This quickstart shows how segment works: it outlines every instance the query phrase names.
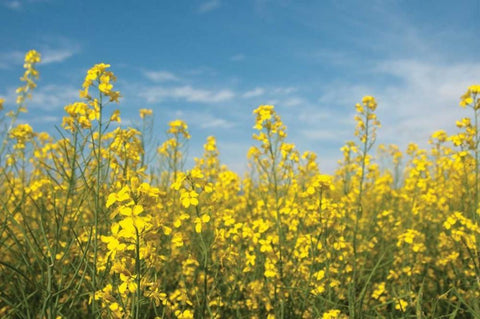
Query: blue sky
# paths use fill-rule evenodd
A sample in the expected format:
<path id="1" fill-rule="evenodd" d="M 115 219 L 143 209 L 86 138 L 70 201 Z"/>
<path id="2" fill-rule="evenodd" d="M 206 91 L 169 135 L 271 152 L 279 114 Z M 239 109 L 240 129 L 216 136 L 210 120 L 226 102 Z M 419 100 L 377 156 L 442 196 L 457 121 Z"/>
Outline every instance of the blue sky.
<path id="1" fill-rule="evenodd" d="M 39 67 L 41 77 L 26 115 L 22 119 L 39 131 L 46 130 L 54 134 L 54 125 L 60 125 L 64 106 L 78 100 L 78 92 L 87 69 L 99 62 L 109 63 L 118 78 L 116 86 L 123 95 L 120 105 L 124 125 L 136 125 L 140 108 L 152 108 L 155 115 L 155 141 L 161 144 L 168 121 L 178 118 L 187 121 L 192 137 L 189 148 L 189 158 L 200 156 L 207 136 L 216 135 L 222 161 L 237 172 L 245 172 L 247 151 L 252 142 L 253 111 L 259 104 L 273 104 L 288 128 L 288 141 L 296 144 L 301 152 L 308 150 L 317 152 L 322 171 L 332 172 L 341 156 L 339 149 L 347 140 L 353 139 L 355 104 L 365 95 L 374 95 L 379 103 L 378 116 L 383 126 L 379 131 L 378 143 L 394 143 L 404 147 L 410 141 L 425 146 L 429 135 L 438 128 L 454 132 L 455 120 L 471 114 L 458 107 L 459 97 L 469 85 L 480 82 L 480 18 L 480 0 L 462 1 L 402 1 L 398 0 L 354 1 L 225 0 L 119 1 L 0 0 L 0 39 L 0 96 L 6 98 L 6 108 L 14 107 L 15 89 L 19 84 L 24 52 L 35 48 L 42 54 L 43 62 Z"/>

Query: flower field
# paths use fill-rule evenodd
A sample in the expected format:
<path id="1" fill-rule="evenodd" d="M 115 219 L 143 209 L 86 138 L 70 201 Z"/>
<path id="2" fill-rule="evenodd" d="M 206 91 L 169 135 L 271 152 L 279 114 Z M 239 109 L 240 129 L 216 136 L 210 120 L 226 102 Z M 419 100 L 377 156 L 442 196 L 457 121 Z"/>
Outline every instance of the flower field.
<path id="1" fill-rule="evenodd" d="M 136 129 L 119 125 L 121 113 L 114 108 L 121 95 L 114 87 L 116 79 L 108 64 L 97 64 L 88 71 L 77 102 L 66 106 L 58 137 L 35 131 L 20 120 L 38 79 L 39 52 L 31 51 L 26 54 L 21 87 L 17 91 L 17 108 L 8 112 L 2 110 L 4 101 L 0 100 L 1 119 L 0 174 L 0 318 L 389 318 L 480 318 L 479 193 L 480 135 L 479 131 L 480 85 L 473 85 L 459 98 L 464 118 L 458 118 L 456 136 L 440 130 L 432 133 L 427 150 L 412 143 L 403 152 L 396 145 L 375 145 L 380 120 L 376 116 L 377 103 L 374 97 L 364 96 L 356 106 L 356 127 L 352 129 L 352 139 L 341 150 L 343 157 L 333 175 L 323 174 L 317 165 L 315 152 L 301 152 L 288 142 L 286 128 L 272 105 L 260 105 L 252 115 L 253 141 L 247 156 L 249 171 L 242 178 L 220 163 L 215 138 L 209 137 L 204 146 L 204 153 L 190 170 L 185 169 L 185 149 L 190 137 L 187 124 L 180 120 L 170 122 L 167 137 L 155 151 L 155 159 L 151 161 L 145 141 L 151 124 L 152 110 L 141 109 L 139 116 L 144 128 Z"/>

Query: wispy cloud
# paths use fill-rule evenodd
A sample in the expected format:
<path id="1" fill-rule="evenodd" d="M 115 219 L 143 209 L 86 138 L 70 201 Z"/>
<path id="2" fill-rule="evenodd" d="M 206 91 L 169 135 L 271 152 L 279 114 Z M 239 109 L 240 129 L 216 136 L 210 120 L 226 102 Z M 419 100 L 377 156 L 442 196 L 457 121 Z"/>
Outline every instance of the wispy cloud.
<path id="1" fill-rule="evenodd" d="M 216 76 L 218 75 L 218 71 L 211 67 L 207 66 L 200 66 L 198 67 L 192 68 L 184 71 L 184 72 L 186 75 L 195 76 Z"/>
<path id="2" fill-rule="evenodd" d="M 190 86 L 179 86 L 175 87 L 149 87 L 142 90 L 139 94 L 140 96 L 150 103 L 159 102 L 166 100 L 184 100 L 189 102 L 208 103 L 216 103 L 231 100 L 235 96 L 234 92 L 228 89 L 216 90 L 211 90 L 194 88 Z"/>
<path id="3" fill-rule="evenodd" d="M 260 87 L 256 87 L 255 89 L 251 90 L 248 91 L 243 94 L 242 97 L 247 98 L 257 97 L 262 95 L 265 94 L 265 89 Z"/>
<path id="4" fill-rule="evenodd" d="M 330 109 L 336 110 L 334 114 L 341 115 L 344 120 L 339 119 L 338 124 L 340 128 L 353 124 L 354 104 L 360 102 L 363 95 L 374 95 L 379 105 L 377 109 L 378 118 L 382 123 L 382 127 L 378 133 L 379 143 L 394 143 L 404 147 L 410 142 L 416 142 L 422 146 L 426 146 L 430 134 L 439 129 L 444 129 L 451 133 L 455 131 L 455 120 L 465 116 L 470 116 L 467 111 L 463 110 L 458 106 L 459 98 L 469 85 L 478 82 L 478 74 L 480 74 L 480 63 L 458 63 L 450 64 L 438 62 L 413 59 L 388 59 L 377 63 L 370 73 L 372 77 L 382 77 L 390 80 L 378 83 L 372 82 L 358 85 L 347 82 L 342 83 L 336 82 L 324 87 L 322 91 L 324 92 L 318 100 L 321 105 L 327 105 Z M 347 111 L 350 106 L 351 112 Z"/>
<path id="5" fill-rule="evenodd" d="M 170 72 L 166 71 L 145 71 L 144 74 L 147 78 L 155 82 L 163 82 L 174 81 L 178 81 L 181 79 L 174 74 Z"/>
<path id="6" fill-rule="evenodd" d="M 221 5 L 221 4 L 220 0 L 210 0 L 202 3 L 198 8 L 198 12 L 202 14 L 205 13 L 212 11 L 220 7 Z"/>
<path id="7" fill-rule="evenodd" d="M 203 129 L 229 129 L 234 127 L 235 123 L 219 116 L 204 112 L 194 112 L 190 111 L 187 113 L 182 112 L 180 117 L 195 126 L 195 125 Z"/>
<path id="8" fill-rule="evenodd" d="M 44 45 L 40 45 L 39 51 L 41 55 L 41 64 L 46 65 L 54 63 L 61 63 L 78 52 L 74 48 L 54 48 Z M 1 53 L 0 54 L 0 69 L 6 69 L 17 66 L 22 64 L 27 50 L 25 52 L 17 50 L 13 50 Z"/>
<path id="9" fill-rule="evenodd" d="M 273 94 L 278 95 L 280 94 L 285 95 L 293 93 L 297 91 L 298 89 L 294 87 L 275 87 L 277 88 L 273 88 L 272 91 Z"/>
<path id="10" fill-rule="evenodd" d="M 305 99 L 300 97 L 291 97 L 289 98 L 288 98 L 284 101 L 282 103 L 283 106 L 289 107 L 293 107 L 301 105 L 306 103 Z"/>
<path id="11" fill-rule="evenodd" d="M 39 86 L 32 94 L 32 100 L 27 102 L 27 106 L 32 112 L 35 110 L 53 111 L 62 110 L 64 106 L 77 100 L 78 100 L 79 90 L 72 86 L 51 84 L 46 86 Z M 16 101 L 16 96 L 15 89 L 12 88 L 7 91 L 6 98 L 7 103 L 12 104 Z"/>
<path id="12" fill-rule="evenodd" d="M 234 122 L 230 122 L 220 118 L 211 118 L 213 119 L 209 119 L 206 121 L 201 123 L 200 126 L 200 127 L 205 128 L 230 128 L 234 126 Z"/>
<path id="13" fill-rule="evenodd" d="M 429 135 L 435 130 L 444 129 L 452 133 L 455 129 L 455 119 L 472 115 L 458 106 L 459 98 L 470 84 L 478 83 L 478 74 L 480 74 L 480 63 L 470 63 L 444 64 L 412 60 L 398 60 L 380 63 L 377 70 L 393 76 L 400 80 L 400 84 L 387 86 L 379 95 L 381 103 L 379 110 L 379 116 L 385 118 L 385 130 L 389 138 L 399 143 L 405 144 L 412 141 L 419 141 L 426 142 Z M 382 110 L 381 104 L 385 105 Z"/>
<path id="14" fill-rule="evenodd" d="M 70 49 L 54 49 L 48 48 L 43 50 L 42 55 L 42 64 L 58 63 L 62 62 L 74 55 L 76 53 L 74 50 Z"/>
<path id="15" fill-rule="evenodd" d="M 62 109 L 66 105 L 73 102 L 79 98 L 79 89 L 75 87 L 71 86 L 61 85 L 48 85 L 35 92 L 34 93 L 32 98 L 31 107 L 37 107 L 41 109 L 50 110 L 55 110 Z"/>
<path id="16" fill-rule="evenodd" d="M 320 88 L 321 94 L 317 101 L 320 105 L 324 105 L 325 107 L 338 109 L 339 112 L 345 112 L 345 109 L 351 109 L 353 113 L 353 106 L 360 101 L 363 96 L 368 95 L 375 95 L 383 89 L 367 83 L 358 84 L 342 80 L 336 80 Z"/>
<path id="17" fill-rule="evenodd" d="M 270 88 L 266 89 L 262 87 L 257 87 L 242 94 L 242 97 L 248 99 L 254 98 L 261 97 L 263 101 L 256 101 L 258 102 L 265 103 L 281 107 L 293 107 L 301 105 L 305 106 L 310 103 L 304 98 L 299 96 L 292 96 L 292 94 L 298 90 L 292 87 L 280 87 Z"/>

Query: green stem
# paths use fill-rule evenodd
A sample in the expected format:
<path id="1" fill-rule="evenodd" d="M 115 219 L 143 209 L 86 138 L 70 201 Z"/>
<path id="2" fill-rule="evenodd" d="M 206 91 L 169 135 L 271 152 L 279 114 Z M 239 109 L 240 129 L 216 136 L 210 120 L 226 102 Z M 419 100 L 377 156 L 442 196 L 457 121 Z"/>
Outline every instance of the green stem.
<path id="1" fill-rule="evenodd" d="M 136 293 L 136 301 L 134 307 L 134 319 L 138 319 L 140 314 L 140 308 L 141 288 L 140 286 L 141 282 L 141 274 L 140 253 L 140 239 L 138 230 L 135 226 L 136 236 L 136 258 L 135 262 L 136 274 L 136 282 L 137 286 Z"/>
<path id="2" fill-rule="evenodd" d="M 96 154 L 96 159 L 97 163 L 96 172 L 97 173 L 96 180 L 95 206 L 94 217 L 94 236 L 93 241 L 94 255 L 92 275 L 93 296 L 92 301 L 92 314 L 95 318 L 96 314 L 96 305 L 95 296 L 97 288 L 96 274 L 97 270 L 98 244 L 99 215 L 100 205 L 100 189 L 101 167 L 101 154 L 102 132 L 102 94 L 100 91 L 99 96 L 99 111 L 98 130 Z M 94 147 L 95 150 L 95 144 Z"/>
<path id="3" fill-rule="evenodd" d="M 357 309 L 357 305 L 356 294 L 358 279 L 357 265 L 358 249 L 357 245 L 357 240 L 359 225 L 359 221 L 362 215 L 363 211 L 362 202 L 363 190 L 365 175 L 366 160 L 367 156 L 368 149 L 369 127 L 369 115 L 370 113 L 367 108 L 365 123 L 365 137 L 363 142 L 362 159 L 361 174 L 359 184 L 359 192 L 357 202 L 356 214 L 356 218 L 354 227 L 353 242 L 353 266 L 352 291 L 354 300 L 350 300 L 356 304 L 353 307 L 352 319 L 354 319 L 357 313 L 361 311 L 361 309 Z M 358 305 L 359 307 L 362 305 Z"/>
<path id="4" fill-rule="evenodd" d="M 479 195 L 479 144 L 478 119 L 478 110 L 476 107 L 476 98 L 473 103 L 474 111 L 475 112 L 474 116 L 475 124 L 475 139 L 474 143 L 475 151 L 474 149 L 475 155 L 475 189 L 474 206 L 472 210 L 473 218 L 474 223 L 477 224 L 477 214 Z"/>

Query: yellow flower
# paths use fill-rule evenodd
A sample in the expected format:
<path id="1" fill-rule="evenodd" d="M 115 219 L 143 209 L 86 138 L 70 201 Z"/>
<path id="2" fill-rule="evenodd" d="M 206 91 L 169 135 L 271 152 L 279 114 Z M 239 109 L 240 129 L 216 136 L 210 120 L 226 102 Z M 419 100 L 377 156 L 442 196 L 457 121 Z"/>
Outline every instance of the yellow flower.
<path id="1" fill-rule="evenodd" d="M 189 139 L 190 137 L 189 133 L 188 132 L 188 126 L 184 121 L 180 120 L 176 119 L 178 120 L 171 121 L 169 124 L 169 128 L 167 131 L 167 132 L 175 135 L 179 134 L 183 136 L 184 138 Z"/>
<path id="2" fill-rule="evenodd" d="M 374 97 L 372 96 L 364 96 L 362 99 L 362 103 L 372 111 L 375 111 L 376 107 L 377 107 L 377 103 Z"/>
<path id="3" fill-rule="evenodd" d="M 131 201 L 127 204 L 133 203 L 130 196 L 130 189 L 128 186 L 124 186 L 118 193 L 113 193 L 109 194 L 106 204 L 107 208 L 111 206 L 115 203 L 117 202 L 121 202 L 122 203 L 126 201 Z"/>
<path id="4" fill-rule="evenodd" d="M 194 318 L 194 314 L 191 310 L 187 309 L 188 310 L 184 310 L 183 312 L 179 310 L 175 311 L 175 316 L 179 319 L 192 319 Z"/>
<path id="5" fill-rule="evenodd" d="M 460 105 L 461 106 L 465 108 L 465 107 L 473 102 L 473 98 L 471 97 L 471 93 L 472 92 L 468 91 L 463 95 L 461 96 Z"/>
<path id="6" fill-rule="evenodd" d="M 267 259 L 265 262 L 265 267 L 264 276 L 267 278 L 272 278 L 278 276 L 278 273 L 276 268 L 272 260 L 268 258 Z"/>
<path id="7" fill-rule="evenodd" d="M 113 87 L 113 85 L 109 83 L 103 82 L 101 83 L 100 83 L 98 87 L 101 92 L 107 95 L 108 95 Z"/>
<path id="8" fill-rule="evenodd" d="M 114 110 L 113 114 L 111 115 L 110 120 L 112 122 L 116 122 L 120 123 L 121 121 L 120 115 L 120 111 L 117 109 L 118 110 Z"/>
<path id="9" fill-rule="evenodd" d="M 205 214 L 200 218 L 196 217 L 194 221 L 195 225 L 195 229 L 196 233 L 201 233 L 202 231 L 202 223 L 208 223 L 210 220 L 210 216 L 206 214 Z"/>
<path id="10" fill-rule="evenodd" d="M 216 141 L 215 137 L 211 136 L 208 136 L 207 138 L 207 142 L 204 146 L 205 151 L 215 151 L 216 149 Z"/>
<path id="11" fill-rule="evenodd" d="M 472 85 L 469 87 L 469 91 L 472 93 L 470 94 L 480 94 L 480 84 L 474 84 L 476 85 Z"/>
<path id="12" fill-rule="evenodd" d="M 140 116 L 143 120 L 146 116 L 149 116 L 153 114 L 153 111 L 150 109 L 140 109 Z"/>
<path id="13" fill-rule="evenodd" d="M 117 253 L 123 251 L 127 247 L 126 244 L 122 243 L 116 238 L 113 236 L 101 236 L 102 243 L 103 242 L 107 244 L 107 249 L 109 250 L 108 255 L 113 257 L 114 259 Z"/>
<path id="14" fill-rule="evenodd" d="M 136 275 L 128 276 L 123 273 L 120 273 L 120 279 L 123 283 L 118 287 L 119 291 L 122 295 L 126 295 L 128 291 L 130 293 L 135 293 L 137 288 L 137 283 L 135 282 L 136 278 Z"/>
<path id="15" fill-rule="evenodd" d="M 384 294 L 386 290 L 385 287 L 385 282 L 382 282 L 378 284 L 375 284 L 375 288 L 371 295 L 374 299 L 378 300 L 382 294 Z"/>
<path id="16" fill-rule="evenodd" d="M 400 298 L 396 298 L 395 301 L 395 309 L 400 311 L 405 312 L 408 306 L 408 302 Z"/>
<path id="17" fill-rule="evenodd" d="M 181 194 L 181 202 L 184 207 L 187 208 L 191 206 L 197 206 L 199 202 L 198 199 L 198 195 L 195 191 L 191 190 L 193 191 L 183 191 Z"/>
<path id="18" fill-rule="evenodd" d="M 95 65 L 87 71 L 87 74 L 82 85 L 83 89 L 80 93 L 80 98 L 92 99 L 88 92 L 90 87 L 97 81 L 99 91 L 105 95 L 109 97 L 111 102 L 113 101 L 117 102 L 120 96 L 120 92 L 112 90 L 114 85 L 111 83 L 116 81 L 116 77 L 114 76 L 113 72 L 106 70 L 111 66 L 108 64 L 101 63 Z"/>
<path id="19" fill-rule="evenodd" d="M 28 51 L 25 57 L 25 63 L 33 64 L 34 63 L 38 63 L 41 61 L 41 57 L 39 53 L 38 52 L 34 50 L 29 50 L 31 51 Z"/>
<path id="20" fill-rule="evenodd" d="M 340 317 L 341 313 L 341 311 L 337 309 L 332 309 L 328 311 L 324 313 L 323 312 L 322 319 L 336 319 Z"/>
<path id="21" fill-rule="evenodd" d="M 29 124 L 19 124 L 9 132 L 9 137 L 16 140 L 17 144 L 13 147 L 16 149 L 23 149 L 26 147 L 25 143 L 31 140 L 34 136 L 35 135 L 32 128 Z"/>
<path id="22" fill-rule="evenodd" d="M 480 102 L 478 102 L 480 99 L 480 86 L 479 84 L 475 84 L 468 87 L 467 91 L 461 96 L 460 101 L 460 106 L 464 107 L 464 108 L 468 105 L 472 104 L 474 102 L 474 98 L 478 99 L 477 100 L 477 104 L 479 104 Z M 472 106 L 476 109 L 479 105 L 474 105 Z"/>

